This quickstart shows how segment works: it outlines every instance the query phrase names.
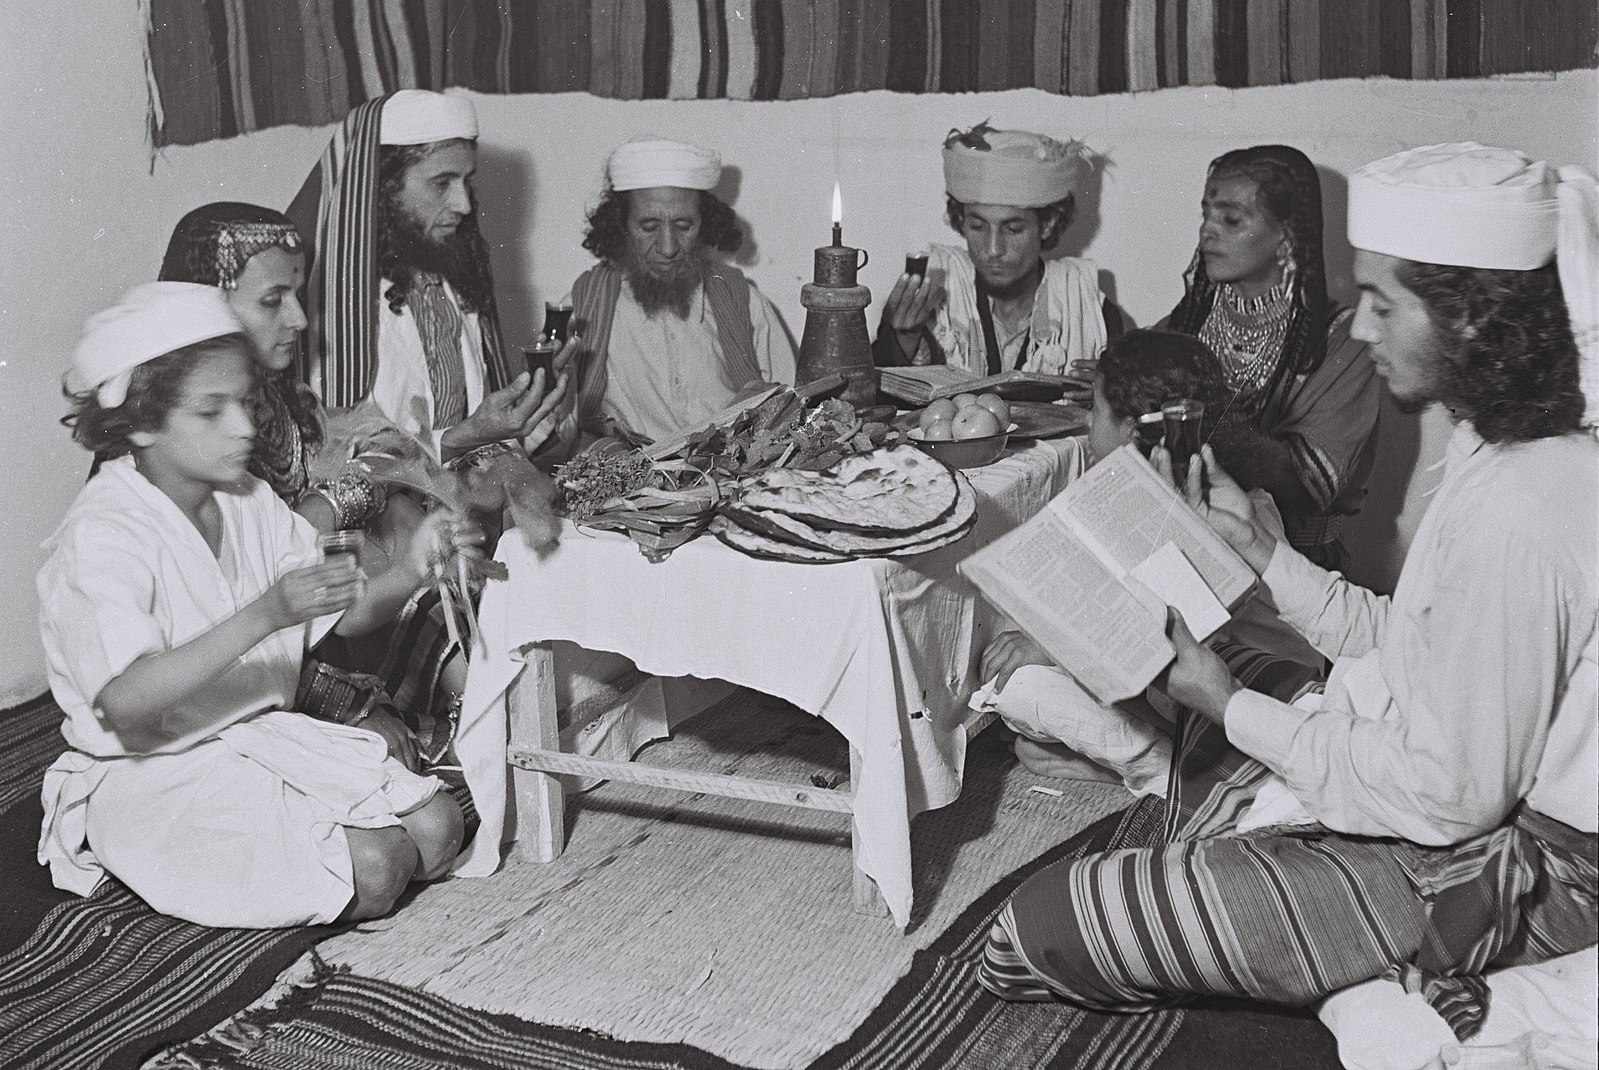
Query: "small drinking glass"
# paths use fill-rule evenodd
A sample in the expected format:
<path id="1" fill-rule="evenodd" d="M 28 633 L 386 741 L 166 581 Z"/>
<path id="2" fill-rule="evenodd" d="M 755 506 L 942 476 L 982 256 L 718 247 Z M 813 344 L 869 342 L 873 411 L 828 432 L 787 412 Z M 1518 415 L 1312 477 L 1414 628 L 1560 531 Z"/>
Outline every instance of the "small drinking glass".
<path id="1" fill-rule="evenodd" d="M 570 320 L 573 310 L 570 306 L 560 306 L 546 301 L 542 340 L 556 343 L 557 350 L 565 343 L 569 335 Z"/>
<path id="2" fill-rule="evenodd" d="M 1171 456 L 1172 473 L 1179 486 L 1185 485 L 1190 458 L 1197 456 L 1201 446 L 1201 427 L 1205 410 L 1204 402 L 1195 399 L 1183 398 L 1165 404 L 1162 409 L 1165 445 Z"/>
<path id="3" fill-rule="evenodd" d="M 919 277 L 925 277 L 928 265 L 929 257 L 925 255 L 906 255 L 904 270 L 906 274 Z"/>
<path id="4" fill-rule="evenodd" d="M 320 534 L 316 540 L 324 561 L 335 561 L 338 555 L 348 555 L 351 563 L 358 565 L 360 551 L 364 545 L 365 535 L 363 531 L 356 529 L 327 532 Z"/>

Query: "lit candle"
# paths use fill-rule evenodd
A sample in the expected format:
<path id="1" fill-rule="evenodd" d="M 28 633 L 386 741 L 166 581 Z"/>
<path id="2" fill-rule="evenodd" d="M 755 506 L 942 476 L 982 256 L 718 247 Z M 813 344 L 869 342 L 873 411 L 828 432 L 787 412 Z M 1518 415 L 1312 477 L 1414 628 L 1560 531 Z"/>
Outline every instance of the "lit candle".
<path id="1" fill-rule="evenodd" d="M 841 227 L 842 210 L 841 205 L 841 192 L 839 184 L 836 179 L 832 197 L 832 246 L 842 246 Z"/>

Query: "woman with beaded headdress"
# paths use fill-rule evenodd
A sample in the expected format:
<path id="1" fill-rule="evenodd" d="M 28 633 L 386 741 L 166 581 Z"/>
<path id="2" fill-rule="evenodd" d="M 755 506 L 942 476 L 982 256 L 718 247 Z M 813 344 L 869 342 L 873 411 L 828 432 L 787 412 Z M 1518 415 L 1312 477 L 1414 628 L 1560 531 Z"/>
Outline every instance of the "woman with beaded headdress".
<path id="1" fill-rule="evenodd" d="M 1323 258 L 1321 189 L 1315 167 L 1301 151 L 1287 146 L 1265 145 L 1230 151 L 1211 162 L 1203 196 L 1199 246 L 1185 279 L 1184 295 L 1162 326 L 1199 337 L 1221 358 L 1233 397 L 1224 421 L 1252 442 L 1233 468 L 1243 486 L 1270 491 L 1282 515 L 1291 544 L 1321 566 L 1342 569 L 1346 562 L 1339 536 L 1340 516 L 1358 511 L 1373 461 L 1381 387 L 1364 345 L 1350 338 L 1352 311 L 1329 303 Z"/>
<path id="2" fill-rule="evenodd" d="M 383 485 L 352 466 L 342 466 L 334 479 L 313 478 L 330 466 L 317 459 L 327 437 L 322 403 L 295 373 L 307 321 L 301 301 L 306 269 L 306 243 L 295 225 L 283 213 L 250 204 L 219 201 L 190 211 L 175 227 L 160 269 L 159 280 L 218 286 L 251 343 L 257 381 L 249 401 L 255 433 L 249 470 L 320 531 L 364 530 L 368 537 L 361 564 L 369 570 L 384 568 L 387 549 L 399 545 L 422 520 L 423 510 L 406 494 L 386 495 Z M 379 731 L 408 766 L 439 761 L 448 745 L 465 663 L 444 625 L 436 591 L 430 589 L 412 599 L 395 624 L 356 644 L 331 641 L 318 648 L 302 682 L 302 708 Z M 376 696 L 390 698 L 404 720 L 367 700 Z"/>

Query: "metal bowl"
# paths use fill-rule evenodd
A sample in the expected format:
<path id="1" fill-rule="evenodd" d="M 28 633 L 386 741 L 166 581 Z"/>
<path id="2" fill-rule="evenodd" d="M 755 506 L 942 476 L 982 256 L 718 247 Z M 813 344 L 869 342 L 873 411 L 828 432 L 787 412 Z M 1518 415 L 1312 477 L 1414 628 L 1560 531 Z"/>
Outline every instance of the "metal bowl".
<path id="1" fill-rule="evenodd" d="M 1011 433 L 1017 426 L 1013 423 L 1004 431 L 994 435 L 956 440 L 924 440 L 920 429 L 911 429 L 906 435 L 917 447 L 954 469 L 973 469 L 991 464 L 1001 459 Z"/>

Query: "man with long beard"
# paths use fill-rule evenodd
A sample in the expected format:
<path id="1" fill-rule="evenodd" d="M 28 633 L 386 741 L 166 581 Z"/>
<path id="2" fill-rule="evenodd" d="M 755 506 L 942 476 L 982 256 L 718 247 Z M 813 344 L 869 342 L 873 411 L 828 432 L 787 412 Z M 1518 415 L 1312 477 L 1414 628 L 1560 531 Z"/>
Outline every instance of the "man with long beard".
<path id="1" fill-rule="evenodd" d="M 432 444 L 438 458 L 447 461 L 493 443 L 517 440 L 525 451 L 536 449 L 555 429 L 565 381 L 545 382 L 515 368 L 500 336 L 488 249 L 480 232 L 472 182 L 477 166 L 478 117 L 469 99 L 457 93 L 405 90 L 357 106 L 342 124 L 290 211 L 316 240 L 316 257 L 308 287 L 310 318 L 307 377 L 329 407 L 341 410 L 367 400 L 394 424 Z"/>
<path id="2" fill-rule="evenodd" d="M 583 431 L 661 441 L 705 425 L 708 418 L 760 383 L 793 383 L 796 361 L 793 346 L 773 305 L 721 256 L 738 250 L 744 237 L 732 209 L 711 192 L 721 177 L 722 163 L 716 152 L 670 140 L 631 141 L 617 149 L 607 164 L 608 188 L 589 218 L 584 244 L 601 262 L 578 278 L 572 289 L 573 324 L 583 337 L 577 415 Z"/>

